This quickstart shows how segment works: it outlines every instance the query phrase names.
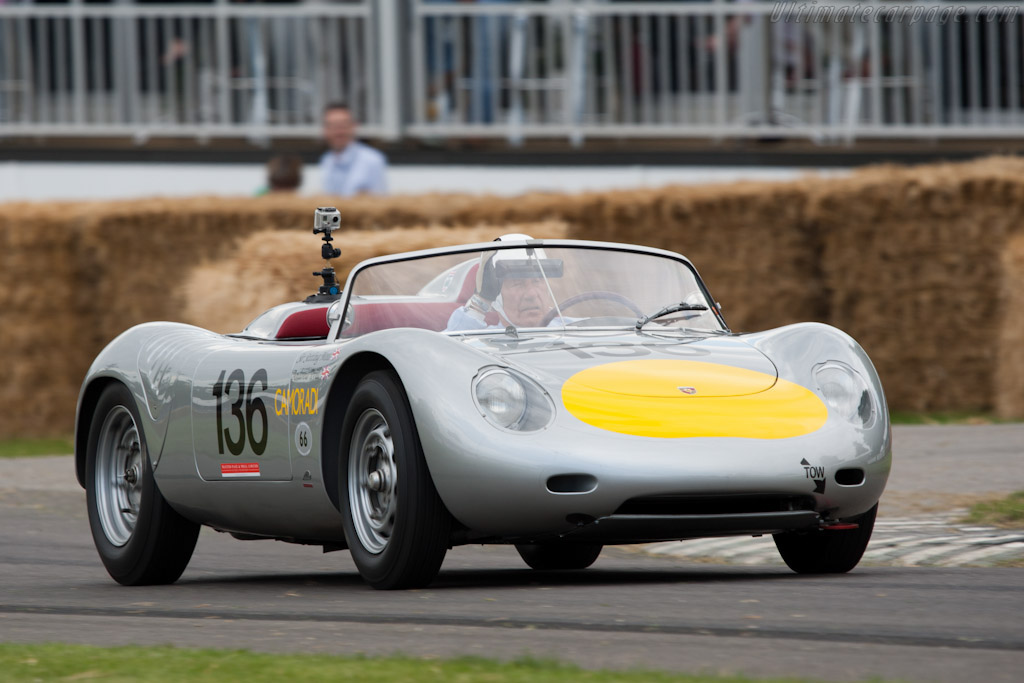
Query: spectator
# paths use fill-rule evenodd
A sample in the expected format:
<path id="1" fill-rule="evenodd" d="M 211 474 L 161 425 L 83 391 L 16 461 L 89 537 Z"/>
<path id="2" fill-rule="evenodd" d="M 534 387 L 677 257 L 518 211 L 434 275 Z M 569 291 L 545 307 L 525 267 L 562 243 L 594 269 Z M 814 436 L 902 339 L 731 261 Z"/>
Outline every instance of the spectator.
<path id="1" fill-rule="evenodd" d="M 270 193 L 293 193 L 298 191 L 302 183 L 302 159 L 296 156 L 274 156 L 267 163 L 267 185 L 256 193 L 262 195 Z"/>
<path id="2" fill-rule="evenodd" d="M 342 103 L 331 103 L 325 107 L 323 117 L 323 133 L 328 149 L 320 159 L 320 168 L 324 192 L 341 196 L 364 194 L 387 194 L 386 177 L 387 161 L 382 153 L 356 140 L 357 123 L 348 106 Z"/>

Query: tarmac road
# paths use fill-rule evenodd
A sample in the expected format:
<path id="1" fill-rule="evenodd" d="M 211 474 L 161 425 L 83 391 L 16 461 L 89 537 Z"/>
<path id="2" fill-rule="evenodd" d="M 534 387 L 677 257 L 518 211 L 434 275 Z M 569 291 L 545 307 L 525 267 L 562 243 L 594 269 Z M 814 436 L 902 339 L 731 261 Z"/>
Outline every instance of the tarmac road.
<path id="1" fill-rule="evenodd" d="M 467 654 L 506 658 L 527 654 L 573 661 L 584 666 L 743 673 L 754 676 L 796 675 L 833 680 L 857 680 L 874 675 L 918 681 L 1018 681 L 1024 668 L 1024 569 L 861 566 L 847 576 L 800 577 L 781 567 L 696 564 L 672 557 L 654 557 L 629 548 L 607 550 L 592 569 L 575 573 L 544 573 L 527 570 L 511 547 L 462 547 L 450 552 L 438 580 L 427 590 L 381 593 L 362 585 L 346 553 L 321 554 L 318 549 L 273 542 L 241 542 L 205 529 L 186 575 L 174 586 L 125 588 L 109 580 L 94 550 L 85 517 L 84 494 L 75 488 L 68 458 L 0 461 L 0 640 L 11 642 L 57 641 L 102 644 L 165 644 L 253 649 L 278 652 L 395 653 L 438 658 Z M 938 477 L 921 495 L 956 491 L 957 481 L 941 482 L 942 460 L 958 449 L 962 460 L 981 463 L 964 485 L 973 496 L 1016 487 L 1024 425 L 1006 427 L 900 428 L 895 441 L 906 473 L 920 464 L 921 476 L 907 480 L 923 487 L 930 476 Z M 893 498 L 901 496 L 894 470 Z M 979 444 L 989 450 L 972 457 Z"/>

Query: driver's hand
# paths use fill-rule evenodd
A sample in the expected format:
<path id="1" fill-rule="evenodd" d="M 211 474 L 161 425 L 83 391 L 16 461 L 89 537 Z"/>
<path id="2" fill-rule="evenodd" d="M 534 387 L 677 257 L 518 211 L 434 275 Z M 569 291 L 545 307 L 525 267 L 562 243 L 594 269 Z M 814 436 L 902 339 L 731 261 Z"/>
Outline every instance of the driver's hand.
<path id="1" fill-rule="evenodd" d="M 493 260 L 494 252 L 481 254 L 481 263 L 476 274 L 476 292 L 480 297 L 488 302 L 493 302 L 501 291 L 501 283 L 496 274 Z"/>

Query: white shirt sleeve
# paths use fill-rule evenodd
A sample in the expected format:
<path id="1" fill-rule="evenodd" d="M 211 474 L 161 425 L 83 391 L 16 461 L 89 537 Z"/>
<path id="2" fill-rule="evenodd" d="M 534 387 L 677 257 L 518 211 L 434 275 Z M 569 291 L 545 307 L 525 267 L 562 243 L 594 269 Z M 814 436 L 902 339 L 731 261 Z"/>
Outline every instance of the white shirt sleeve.
<path id="1" fill-rule="evenodd" d="M 475 330 L 486 329 L 489 327 L 481 316 L 463 306 L 455 309 L 451 315 L 447 324 L 446 331 Z"/>

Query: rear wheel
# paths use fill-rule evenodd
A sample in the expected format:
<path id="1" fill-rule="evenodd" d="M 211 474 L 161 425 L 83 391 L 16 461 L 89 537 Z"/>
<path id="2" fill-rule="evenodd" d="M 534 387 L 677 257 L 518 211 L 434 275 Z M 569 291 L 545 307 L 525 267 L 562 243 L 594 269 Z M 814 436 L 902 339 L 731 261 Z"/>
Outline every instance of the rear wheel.
<path id="1" fill-rule="evenodd" d="M 583 544 L 549 543 L 547 544 L 516 544 L 516 549 L 527 565 L 536 570 L 577 570 L 586 568 L 595 562 L 604 547 L 599 544 Z"/>
<path id="2" fill-rule="evenodd" d="M 366 376 L 356 388 L 344 420 L 341 445 L 340 492 L 347 543 L 360 574 L 375 589 L 396 589 L 426 586 L 436 577 L 448 548 L 451 519 L 437 493 L 428 471 L 406 396 L 396 377 L 391 372 L 377 371 Z"/>
<path id="3" fill-rule="evenodd" d="M 187 566 L 197 541 L 199 526 L 181 516 L 168 505 L 156 486 L 137 409 L 132 395 L 123 384 L 111 384 L 101 395 L 91 423 L 87 442 L 86 477 L 88 515 L 95 546 L 108 572 L 117 582 L 126 585 L 166 584 L 176 581 Z"/>
<path id="4" fill-rule="evenodd" d="M 845 521 L 857 523 L 859 528 L 847 530 L 820 530 L 802 533 L 794 532 L 775 534 L 774 540 L 782 558 L 794 572 L 805 574 L 845 573 L 854 568 L 859 562 L 870 540 L 876 516 L 878 504 L 859 516 Z"/>

